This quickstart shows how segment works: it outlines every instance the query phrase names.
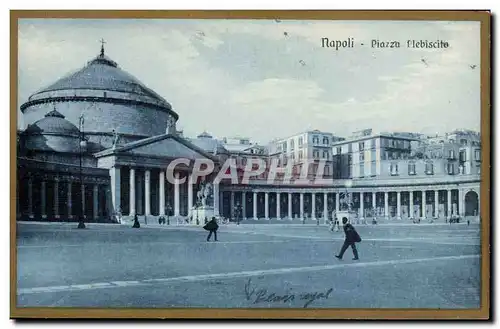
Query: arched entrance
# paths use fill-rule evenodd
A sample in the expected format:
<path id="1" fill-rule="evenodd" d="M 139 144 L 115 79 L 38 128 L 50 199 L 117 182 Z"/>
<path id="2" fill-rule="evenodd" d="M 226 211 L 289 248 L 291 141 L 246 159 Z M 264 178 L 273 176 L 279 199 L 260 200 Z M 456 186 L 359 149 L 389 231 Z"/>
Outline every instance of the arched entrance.
<path id="1" fill-rule="evenodd" d="M 478 194 L 474 191 L 470 191 L 466 193 L 465 198 L 465 216 L 474 216 L 478 215 L 479 211 L 479 199 Z"/>

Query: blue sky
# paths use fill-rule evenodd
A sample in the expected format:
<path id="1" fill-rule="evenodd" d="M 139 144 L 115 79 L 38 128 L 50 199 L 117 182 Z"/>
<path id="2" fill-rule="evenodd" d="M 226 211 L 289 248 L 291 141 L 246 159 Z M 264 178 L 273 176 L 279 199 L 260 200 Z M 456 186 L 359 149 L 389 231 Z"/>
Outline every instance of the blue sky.
<path id="1" fill-rule="evenodd" d="M 329 21 L 218 20 L 21 20 L 19 27 L 19 105 L 33 93 L 67 73 L 78 69 L 99 52 L 101 37 L 106 40 L 106 54 L 118 63 L 120 67 L 135 76 L 170 102 L 180 117 L 178 124 L 188 136 L 193 136 L 205 130 L 216 136 L 246 136 L 262 143 L 278 137 L 285 137 L 304 130 L 318 129 L 345 136 L 356 130 L 372 127 L 376 131 L 417 131 L 432 134 L 463 128 L 480 130 L 479 22 Z M 369 44 L 372 39 L 399 40 L 403 47 L 399 49 L 373 49 L 368 46 L 337 50 L 320 47 L 323 36 L 332 39 L 354 38 L 355 42 Z M 451 48 L 427 50 L 406 49 L 406 39 L 446 40 Z"/>

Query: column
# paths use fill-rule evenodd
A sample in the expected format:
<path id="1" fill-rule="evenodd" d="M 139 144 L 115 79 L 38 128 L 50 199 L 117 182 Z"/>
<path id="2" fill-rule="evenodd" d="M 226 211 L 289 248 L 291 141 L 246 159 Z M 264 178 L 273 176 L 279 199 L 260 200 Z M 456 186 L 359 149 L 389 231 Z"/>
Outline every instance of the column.
<path id="1" fill-rule="evenodd" d="M 151 193 L 150 189 L 151 175 L 151 171 L 149 170 L 145 170 L 145 186 L 144 190 L 145 200 L 145 210 L 144 214 L 147 216 L 151 215 Z"/>
<path id="2" fill-rule="evenodd" d="M 323 216 L 326 223 L 328 219 L 328 193 L 326 192 L 324 193 L 323 208 Z"/>
<path id="3" fill-rule="evenodd" d="M 188 215 L 189 217 L 192 213 L 193 203 L 193 183 L 192 174 L 189 174 L 188 177 Z"/>
<path id="4" fill-rule="evenodd" d="M 98 219 L 98 184 L 94 184 L 93 187 L 93 219 L 96 220 Z"/>
<path id="5" fill-rule="evenodd" d="M 388 197 L 389 197 L 388 192 L 384 192 L 384 215 L 387 220 L 389 218 L 389 214 Z"/>
<path id="6" fill-rule="evenodd" d="M 447 189 L 447 218 L 449 219 L 451 218 L 452 208 L 452 192 L 450 188 L 448 191 Z"/>
<path id="7" fill-rule="evenodd" d="M 303 219 L 304 219 L 304 193 L 300 193 L 300 218 Z"/>
<path id="8" fill-rule="evenodd" d="M 401 193 L 399 190 L 397 193 L 397 219 L 400 220 L 401 220 Z"/>
<path id="9" fill-rule="evenodd" d="M 41 212 L 42 218 L 47 218 L 46 203 L 46 182 L 47 181 L 43 180 L 41 182 Z"/>
<path id="10" fill-rule="evenodd" d="M 276 217 L 278 220 L 281 219 L 281 215 L 280 202 L 280 194 L 278 191 L 276 194 Z"/>
<path id="11" fill-rule="evenodd" d="M 335 196 L 335 210 L 337 214 L 340 210 L 340 193 L 336 193 Z"/>
<path id="12" fill-rule="evenodd" d="M 219 185 L 220 184 L 216 183 L 212 185 L 214 186 L 213 187 L 214 209 L 214 213 L 216 217 L 219 216 L 220 216 L 219 209 L 219 202 L 220 198 Z"/>
<path id="13" fill-rule="evenodd" d="M 59 181 L 57 178 L 54 182 L 54 216 L 55 218 L 59 218 Z"/>
<path id="14" fill-rule="evenodd" d="M 316 219 L 316 193 L 311 193 L 311 211 L 311 219 L 314 220 Z"/>
<path id="15" fill-rule="evenodd" d="M 259 219 L 257 217 L 257 192 L 253 192 L 253 216 L 254 220 L 255 220 Z"/>
<path id="16" fill-rule="evenodd" d="M 78 214 L 79 216 L 83 216 L 83 218 L 86 218 L 86 209 L 85 190 L 86 186 L 85 184 L 81 184 L 81 214 Z"/>
<path id="17" fill-rule="evenodd" d="M 293 219 L 292 208 L 292 193 L 288 193 L 288 219 L 292 220 Z"/>
<path id="18" fill-rule="evenodd" d="M 458 207 L 459 211 L 458 215 L 461 217 L 465 215 L 465 194 L 463 190 L 459 189 L 459 196 Z"/>
<path id="19" fill-rule="evenodd" d="M 72 182 L 70 181 L 68 182 L 67 199 L 67 206 L 68 218 L 72 218 Z M 30 210 L 30 214 L 32 214 L 31 208 Z M 31 198 L 30 196 L 30 200 L 31 202 Z"/>
<path id="20" fill-rule="evenodd" d="M 136 214 L 135 203 L 135 170 L 134 168 L 130 168 L 130 174 L 129 195 L 129 201 L 130 209 L 129 216 L 133 216 Z"/>
<path id="21" fill-rule="evenodd" d="M 178 172 L 175 173 L 174 194 L 174 216 L 180 216 L 180 187 L 179 180 L 180 176 Z"/>
<path id="22" fill-rule="evenodd" d="M 434 193 L 434 204 L 435 202 L 434 211 L 434 217 L 437 218 L 439 217 L 439 190 L 435 190 Z"/>
<path id="23" fill-rule="evenodd" d="M 424 220 L 426 217 L 426 191 L 424 191 L 426 190 L 422 191 L 422 216 L 421 216 Z"/>
<path id="24" fill-rule="evenodd" d="M 230 193 L 230 217 L 233 218 L 235 217 L 234 209 L 235 205 L 235 193 L 236 192 L 232 191 Z"/>
<path id="25" fill-rule="evenodd" d="M 364 219 L 365 215 L 364 217 L 364 192 L 360 192 L 360 219 Z"/>
<path id="26" fill-rule="evenodd" d="M 121 181 L 120 168 L 118 167 L 113 167 L 108 171 L 110 172 L 111 184 L 111 197 L 112 211 L 114 212 L 121 211 L 121 188 L 120 190 L 121 185 Z"/>
<path id="27" fill-rule="evenodd" d="M 241 199 L 242 215 L 242 219 L 246 219 L 246 192 L 244 191 L 243 190 Z"/>
<path id="28" fill-rule="evenodd" d="M 375 218 L 377 216 L 377 212 L 376 197 L 376 192 L 372 192 L 372 201 L 373 217 Z"/>
<path id="29" fill-rule="evenodd" d="M 269 218 L 269 194 L 267 191 L 265 194 L 265 219 L 268 220 Z"/>
<path id="30" fill-rule="evenodd" d="M 162 170 L 160 170 L 159 177 L 159 215 L 161 216 L 165 216 L 165 172 Z"/>
<path id="31" fill-rule="evenodd" d="M 413 218 L 414 216 L 414 204 L 413 195 L 413 191 L 409 191 L 409 206 L 410 218 Z"/>

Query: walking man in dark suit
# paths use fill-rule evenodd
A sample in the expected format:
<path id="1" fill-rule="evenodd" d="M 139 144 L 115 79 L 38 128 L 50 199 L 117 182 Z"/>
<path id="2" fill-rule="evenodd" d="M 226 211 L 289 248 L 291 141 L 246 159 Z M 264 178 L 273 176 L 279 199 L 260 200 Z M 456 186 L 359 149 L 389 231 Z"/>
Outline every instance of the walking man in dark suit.
<path id="1" fill-rule="evenodd" d="M 219 226 L 218 225 L 215 217 L 212 217 L 212 221 L 211 219 L 203 228 L 208 231 L 209 231 L 209 235 L 207 237 L 207 241 L 210 241 L 210 239 L 212 235 L 213 232 L 215 240 L 215 241 L 219 241 L 217 239 L 217 230 Z"/>
<path id="2" fill-rule="evenodd" d="M 342 218 L 343 224 L 345 226 L 343 226 L 345 234 L 345 238 L 344 243 L 341 249 L 340 254 L 335 256 L 337 258 L 341 260 L 345 252 L 348 248 L 350 245 L 352 248 L 354 257 L 353 260 L 358 260 L 358 254 L 355 243 L 361 241 L 361 239 L 359 235 L 352 225 L 348 223 L 348 219 L 345 217 Z"/>

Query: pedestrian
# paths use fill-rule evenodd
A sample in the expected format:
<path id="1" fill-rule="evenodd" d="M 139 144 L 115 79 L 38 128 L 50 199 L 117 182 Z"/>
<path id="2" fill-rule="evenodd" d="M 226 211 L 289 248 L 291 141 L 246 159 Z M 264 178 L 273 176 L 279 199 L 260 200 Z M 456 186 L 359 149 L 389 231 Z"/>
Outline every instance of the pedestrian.
<path id="1" fill-rule="evenodd" d="M 470 226 L 470 220 L 468 217 L 467 221 L 467 225 Z"/>
<path id="2" fill-rule="evenodd" d="M 339 221 L 337 217 L 335 217 L 335 221 L 334 226 L 335 232 L 338 232 L 340 230 L 340 226 Z"/>
<path id="3" fill-rule="evenodd" d="M 140 225 L 137 214 L 135 215 L 134 216 L 134 221 L 133 228 L 140 228 Z"/>
<path id="4" fill-rule="evenodd" d="M 348 223 L 348 219 L 345 217 L 342 218 L 345 235 L 345 239 L 339 255 L 335 255 L 335 257 L 341 260 L 345 252 L 349 246 L 351 246 L 353 253 L 354 257 L 353 260 L 357 260 L 359 259 L 358 254 L 355 243 L 357 242 L 361 242 L 361 238 L 355 229 L 352 225 Z"/>
<path id="5" fill-rule="evenodd" d="M 217 230 L 219 226 L 218 225 L 215 217 L 212 217 L 212 218 L 203 228 L 208 231 L 209 231 L 209 233 L 207 237 L 207 241 L 210 241 L 210 239 L 212 235 L 213 232 L 214 236 L 214 240 L 217 241 Z"/>

